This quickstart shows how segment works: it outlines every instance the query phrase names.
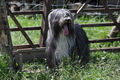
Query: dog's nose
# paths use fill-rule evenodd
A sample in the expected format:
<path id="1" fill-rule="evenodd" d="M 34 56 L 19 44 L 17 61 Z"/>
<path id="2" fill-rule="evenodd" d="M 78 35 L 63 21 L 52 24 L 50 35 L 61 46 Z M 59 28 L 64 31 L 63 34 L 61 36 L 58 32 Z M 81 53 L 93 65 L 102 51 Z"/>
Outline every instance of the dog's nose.
<path id="1" fill-rule="evenodd" d="M 72 20 L 70 19 L 66 19 L 67 22 L 70 22 Z"/>

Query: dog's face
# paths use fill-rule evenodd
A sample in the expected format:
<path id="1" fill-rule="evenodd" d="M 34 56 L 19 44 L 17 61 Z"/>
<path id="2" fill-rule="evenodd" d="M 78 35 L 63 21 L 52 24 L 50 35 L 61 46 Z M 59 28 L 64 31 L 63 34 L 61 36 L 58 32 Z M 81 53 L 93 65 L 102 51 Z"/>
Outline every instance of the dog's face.
<path id="1" fill-rule="evenodd" d="M 73 31 L 73 26 L 74 28 L 73 23 L 73 17 L 70 11 L 65 9 L 56 9 L 54 10 L 50 13 L 48 17 L 49 27 L 51 30 L 55 31 L 55 34 L 58 33 L 62 32 L 64 35 L 70 35 L 71 31 Z"/>

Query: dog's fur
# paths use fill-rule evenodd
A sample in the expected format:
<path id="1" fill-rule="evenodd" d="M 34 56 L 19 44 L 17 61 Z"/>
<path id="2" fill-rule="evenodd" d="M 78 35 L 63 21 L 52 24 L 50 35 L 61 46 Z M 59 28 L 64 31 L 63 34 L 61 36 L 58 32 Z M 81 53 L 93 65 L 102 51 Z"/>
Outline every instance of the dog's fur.
<path id="1" fill-rule="evenodd" d="M 73 55 L 75 50 L 77 49 L 77 51 L 79 58 L 81 61 L 82 62 L 88 62 L 89 60 L 89 46 L 88 39 L 85 32 L 84 31 L 80 25 L 76 23 L 74 23 L 73 17 L 70 11 L 66 9 L 56 9 L 52 11 L 48 16 L 48 18 L 49 27 L 46 43 L 46 53 L 45 51 L 46 55 L 47 63 L 50 68 L 52 68 L 56 66 L 61 62 L 63 58 L 66 58 L 70 56 L 71 58 Z"/>

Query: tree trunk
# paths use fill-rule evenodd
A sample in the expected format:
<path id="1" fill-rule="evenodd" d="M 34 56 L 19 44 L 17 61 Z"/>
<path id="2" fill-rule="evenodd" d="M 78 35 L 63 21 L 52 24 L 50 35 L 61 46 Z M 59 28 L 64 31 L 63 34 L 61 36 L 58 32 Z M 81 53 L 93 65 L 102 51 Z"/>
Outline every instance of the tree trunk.
<path id="1" fill-rule="evenodd" d="M 13 52 L 13 48 L 11 38 L 9 24 L 8 26 L 7 14 L 6 5 L 4 0 L 0 0 L 0 53 L 3 54 L 4 54 L 4 53 L 9 55 L 10 59 L 10 61 L 8 62 L 11 62 L 12 58 L 13 60 L 13 54 L 14 56 Z M 8 63 L 9 64 L 13 67 L 13 64 L 12 63 Z"/>

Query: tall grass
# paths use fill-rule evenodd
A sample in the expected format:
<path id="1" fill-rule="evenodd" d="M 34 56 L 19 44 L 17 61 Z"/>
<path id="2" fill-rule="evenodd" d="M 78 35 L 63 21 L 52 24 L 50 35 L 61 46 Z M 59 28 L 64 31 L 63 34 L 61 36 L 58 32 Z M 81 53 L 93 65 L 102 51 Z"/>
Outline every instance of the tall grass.
<path id="1" fill-rule="evenodd" d="M 37 60 L 31 63 L 29 62 L 24 63 L 23 68 L 23 72 L 19 72 L 19 71 L 16 73 L 10 69 L 8 69 L 8 65 L 6 64 L 7 62 L 5 58 L 7 57 L 6 55 L 0 56 L 0 80 L 120 80 L 120 56 L 119 52 L 117 53 L 105 52 L 104 50 L 103 52 L 99 51 L 94 51 L 96 52 L 91 52 L 90 57 L 91 60 L 90 61 L 87 65 L 83 66 L 79 65 L 77 61 L 72 62 L 68 59 L 67 63 L 64 64 L 64 62 L 62 63 L 61 64 L 59 69 L 52 73 L 50 71 L 46 65 L 46 63 L 45 62 L 41 62 Z M 86 32 L 89 39 L 89 40 L 98 39 L 108 38 L 108 35 L 112 27 L 93 27 L 89 28 L 84 28 L 84 29 Z M 107 22 L 111 22 L 111 20 L 106 17 L 102 18 L 98 16 L 97 17 L 91 16 L 82 16 L 74 21 L 83 24 L 92 23 Z M 22 26 L 24 27 L 27 26 L 40 26 L 41 24 L 41 18 L 37 17 L 37 19 L 30 18 L 32 19 L 25 18 L 21 16 L 18 16 L 17 18 Z M 27 44 L 27 43 L 24 38 L 20 32 L 11 32 L 13 44 L 16 45 L 23 44 Z M 90 47 L 93 48 L 104 47 L 108 47 L 119 46 L 119 41 L 115 41 L 117 42 L 110 42 L 90 44 Z M 38 43 L 39 41 L 40 32 L 39 30 L 37 31 L 26 31 L 27 33 L 34 43 Z M 10 27 L 16 27 L 16 26 L 9 17 L 9 21 Z M 66 64 L 68 65 L 65 65 Z"/>

